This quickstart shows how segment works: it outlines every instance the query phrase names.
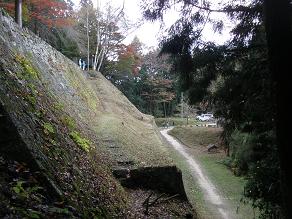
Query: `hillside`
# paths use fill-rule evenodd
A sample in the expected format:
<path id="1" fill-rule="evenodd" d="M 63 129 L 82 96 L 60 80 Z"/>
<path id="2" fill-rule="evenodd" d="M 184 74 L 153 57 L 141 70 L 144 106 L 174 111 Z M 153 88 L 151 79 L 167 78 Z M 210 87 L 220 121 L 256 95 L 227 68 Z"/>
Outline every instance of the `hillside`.
<path id="1" fill-rule="evenodd" d="M 26 29 L 20 30 L 11 18 L 0 11 L 0 140 L 0 216 L 15 218 L 31 217 L 38 218 L 44 215 L 50 215 L 50 218 L 89 218 L 100 217 L 129 218 L 135 217 L 135 212 L 131 212 L 131 197 L 134 193 L 124 189 L 118 180 L 114 178 L 112 172 L 125 169 L 136 177 L 124 182 L 123 185 L 145 186 L 152 189 L 160 189 L 152 186 L 156 184 L 163 188 L 168 181 L 176 182 L 167 188 L 170 192 L 181 193 L 185 197 L 180 171 L 174 167 L 152 117 L 141 113 L 108 81 L 99 73 L 88 73 L 80 70 L 77 65 Z M 149 184 L 144 179 L 143 171 L 155 180 Z M 186 201 L 182 215 L 191 210 Z M 161 172 L 158 178 L 155 167 Z"/>

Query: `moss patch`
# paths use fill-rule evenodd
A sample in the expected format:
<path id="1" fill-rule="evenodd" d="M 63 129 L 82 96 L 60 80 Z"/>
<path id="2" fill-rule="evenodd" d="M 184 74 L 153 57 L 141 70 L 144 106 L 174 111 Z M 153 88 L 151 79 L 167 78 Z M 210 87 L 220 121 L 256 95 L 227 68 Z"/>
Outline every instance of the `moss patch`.
<path id="1" fill-rule="evenodd" d="M 22 77 L 24 77 L 24 79 L 33 78 L 33 79 L 37 79 L 39 77 L 39 73 L 32 65 L 29 60 L 25 58 L 25 57 L 18 54 L 15 56 L 15 60 L 19 63 L 20 63 L 24 70 L 24 75 Z M 20 75 L 19 74 L 17 75 L 21 77 Z"/>
<path id="2" fill-rule="evenodd" d="M 68 129 L 71 130 L 72 130 L 76 128 L 76 123 L 74 119 L 71 117 L 66 115 L 62 117 L 61 120 L 64 125 L 67 126 Z"/>
<path id="3" fill-rule="evenodd" d="M 45 122 L 43 125 L 43 130 L 46 135 L 50 135 L 55 134 L 55 129 L 52 124 Z"/>
<path id="4" fill-rule="evenodd" d="M 70 131 L 70 136 L 74 142 L 84 150 L 84 151 L 89 152 L 89 151 L 91 147 L 91 143 L 88 139 L 81 137 L 80 133 L 76 131 L 72 131 L 71 133 Z"/>
<path id="5" fill-rule="evenodd" d="M 60 111 L 64 109 L 64 104 L 58 102 L 54 104 L 53 107 L 55 110 Z"/>

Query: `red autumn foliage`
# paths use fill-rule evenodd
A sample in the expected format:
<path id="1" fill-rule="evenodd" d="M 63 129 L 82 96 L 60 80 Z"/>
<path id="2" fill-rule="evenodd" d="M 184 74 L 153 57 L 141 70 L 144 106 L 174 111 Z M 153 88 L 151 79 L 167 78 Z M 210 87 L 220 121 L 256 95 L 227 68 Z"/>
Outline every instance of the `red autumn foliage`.
<path id="1" fill-rule="evenodd" d="M 53 26 L 58 27 L 70 25 L 72 24 L 71 14 L 71 10 L 65 2 L 61 2 L 57 0 L 24 0 L 23 3 L 23 8 L 27 9 L 23 11 L 26 13 L 24 15 L 28 21 L 32 21 L 35 20 L 49 27 Z M 3 0 L 0 0 L 0 7 L 5 8 L 7 12 L 14 16 L 14 12 L 15 8 L 14 0 L 7 1 Z"/>
<path id="2" fill-rule="evenodd" d="M 119 52 L 118 51 L 119 60 L 129 60 L 130 65 L 132 74 L 135 76 L 136 76 L 140 73 L 139 72 L 141 65 L 141 58 L 137 51 L 136 50 L 135 46 L 131 45 L 124 45 L 120 47 Z"/>

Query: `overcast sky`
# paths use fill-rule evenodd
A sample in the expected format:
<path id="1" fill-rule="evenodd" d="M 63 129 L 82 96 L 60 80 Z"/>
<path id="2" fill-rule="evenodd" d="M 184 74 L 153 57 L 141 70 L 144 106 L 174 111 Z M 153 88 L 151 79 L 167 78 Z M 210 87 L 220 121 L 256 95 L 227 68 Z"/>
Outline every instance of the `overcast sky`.
<path id="1" fill-rule="evenodd" d="M 157 47 L 159 43 L 159 36 L 161 36 L 164 31 L 160 29 L 160 22 L 157 21 L 153 23 L 145 21 L 143 25 L 134 32 L 127 37 L 124 42 L 125 44 L 129 44 L 136 35 L 145 46 L 149 48 L 153 47 Z M 125 0 L 125 5 L 124 10 L 129 19 L 134 22 L 142 18 L 142 13 L 139 7 L 139 0 Z M 213 34 L 212 27 L 208 26 L 204 28 L 203 35 L 205 39 L 215 41 L 220 44 L 228 39 L 229 35 L 227 31 L 222 35 L 217 34 Z M 178 13 L 173 9 L 164 16 L 165 27 L 169 27 L 176 19 L 178 17 Z M 116 7 L 122 7 L 123 0 L 112 0 L 111 3 Z M 77 6 L 80 0 L 72 0 Z M 107 0 L 99 0 L 101 4 Z M 93 0 L 95 7 L 97 0 Z"/>

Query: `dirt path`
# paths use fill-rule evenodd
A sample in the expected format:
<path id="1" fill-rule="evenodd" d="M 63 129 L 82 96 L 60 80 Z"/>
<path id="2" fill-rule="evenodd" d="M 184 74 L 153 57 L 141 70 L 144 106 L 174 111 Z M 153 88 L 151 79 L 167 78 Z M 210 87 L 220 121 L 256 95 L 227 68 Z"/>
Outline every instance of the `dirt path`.
<path id="1" fill-rule="evenodd" d="M 228 209 L 230 209 L 228 205 L 219 194 L 216 190 L 215 186 L 212 183 L 204 173 L 201 168 L 199 163 L 190 155 L 189 155 L 185 149 L 185 146 L 179 142 L 174 138 L 167 133 L 168 131 L 172 129 L 173 128 L 169 128 L 160 131 L 161 133 L 166 139 L 173 147 L 173 148 L 179 152 L 186 160 L 192 173 L 192 174 L 194 181 L 198 183 L 202 190 L 207 204 L 209 209 L 214 212 L 218 212 L 218 218 L 230 219 L 235 217 L 230 213 L 232 212 Z"/>

